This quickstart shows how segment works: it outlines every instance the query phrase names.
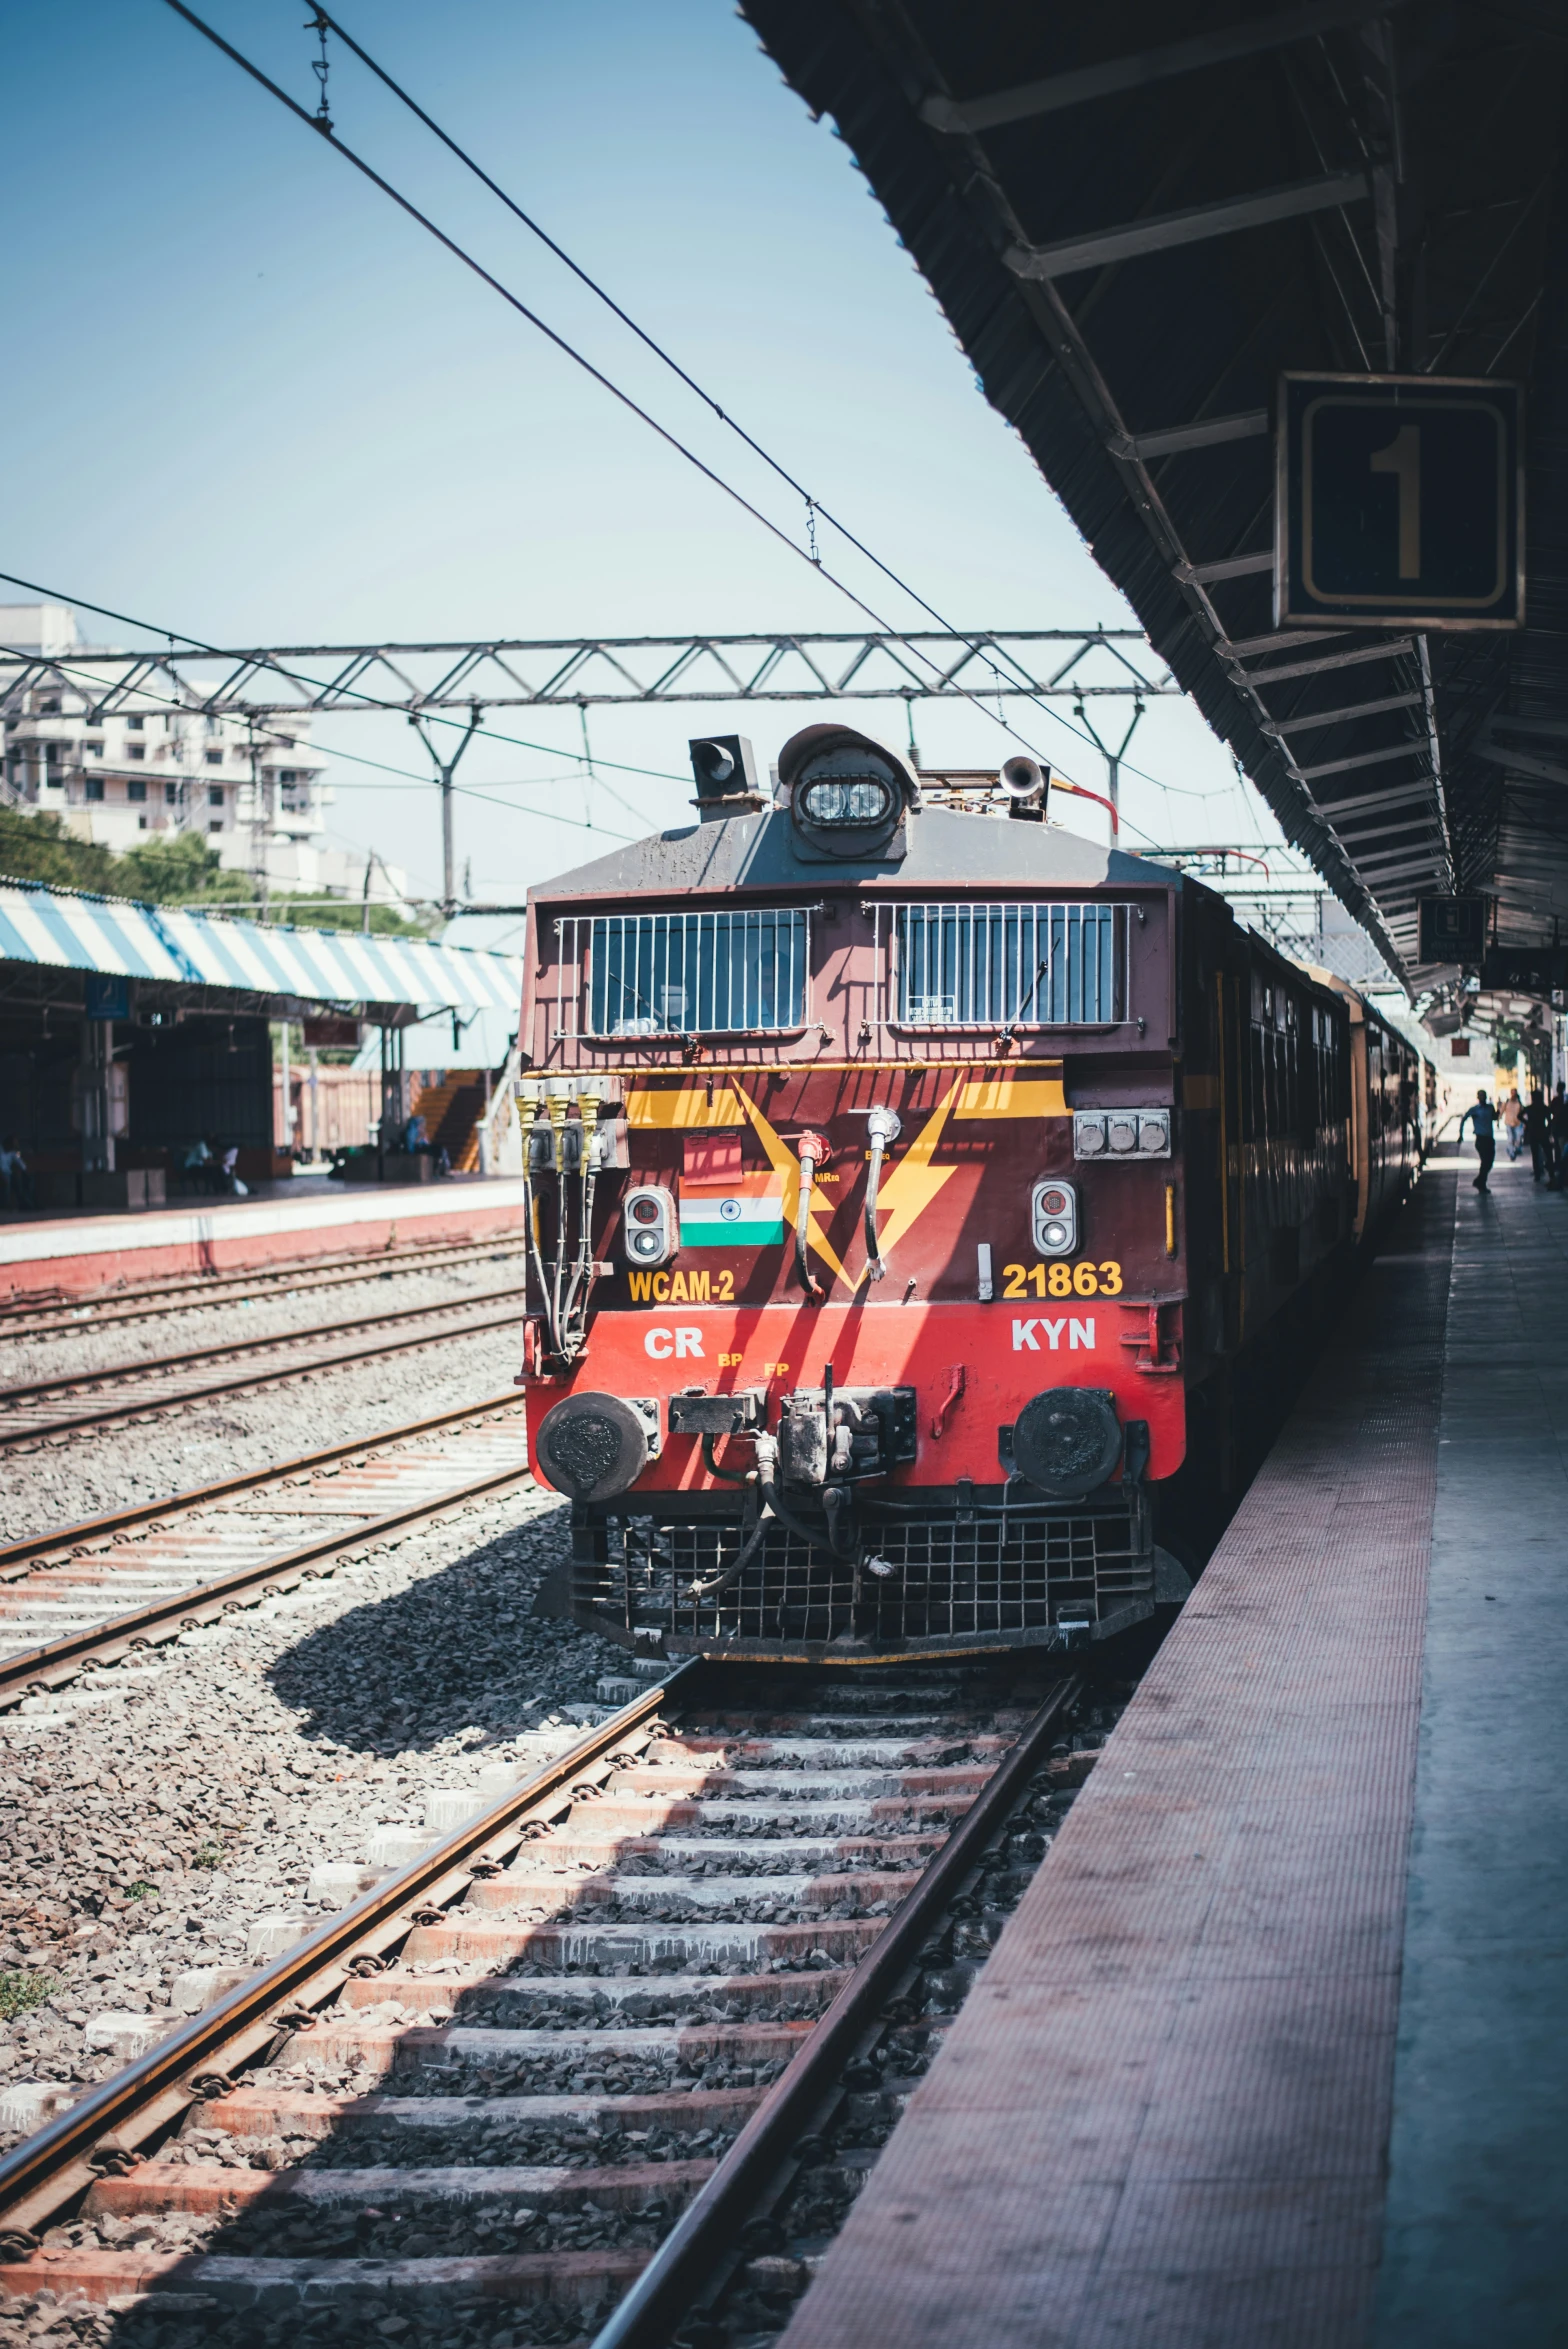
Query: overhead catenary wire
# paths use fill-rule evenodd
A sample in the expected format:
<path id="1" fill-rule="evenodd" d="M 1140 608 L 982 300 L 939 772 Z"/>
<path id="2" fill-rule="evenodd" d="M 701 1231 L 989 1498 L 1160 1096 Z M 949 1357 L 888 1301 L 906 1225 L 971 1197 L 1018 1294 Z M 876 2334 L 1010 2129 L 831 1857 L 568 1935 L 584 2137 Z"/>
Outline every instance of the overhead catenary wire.
<path id="1" fill-rule="evenodd" d="M 628 843 L 638 836 L 624 834 L 601 825 L 595 825 L 585 817 L 574 818 L 537 806 L 520 809 L 505 801 L 495 799 L 474 785 L 453 785 L 458 796 L 483 800 L 517 814 L 524 814 Z M 429 790 L 429 779 L 408 770 L 336 747 L 325 756 L 344 759 L 402 779 L 394 788 Z M 170 637 L 178 633 L 165 630 L 153 631 L 149 624 L 86 602 L 66 596 L 63 592 L 33 588 L 48 599 L 68 603 L 77 600 L 80 609 L 96 611 L 102 616 L 116 618 L 128 625 Z M 90 669 L 67 658 L 49 655 L 50 666 L 63 676 L 93 683 L 99 682 Z M 252 720 L 252 734 L 261 736 L 275 746 L 298 749 L 300 738 Z M 143 707 L 172 714 L 191 715 L 200 714 L 189 704 L 165 698 L 143 696 Z M 568 775 L 525 779 L 510 783 L 498 779 L 491 783 L 490 789 L 543 787 L 551 783 L 572 780 Z M 640 812 L 600 775 L 598 782 L 635 819 L 640 820 Z M 554 751 L 547 746 L 527 744 L 520 746 L 538 750 L 543 755 L 554 755 L 580 766 L 578 755 L 565 751 Z M 656 770 L 639 769 L 633 770 L 659 779 L 680 780 Z M 0 572 L 0 578 L 14 584 L 33 587 L 33 584 Z M 358 849 L 360 844 L 340 835 L 348 846 Z M 183 636 L 182 641 L 199 646 L 200 640 Z M 379 785 L 373 788 L 384 790 L 389 786 Z"/>
<path id="2" fill-rule="evenodd" d="M 808 533 L 807 557 L 817 569 L 823 569 L 815 535 L 818 517 L 949 635 L 956 636 L 978 655 L 982 648 L 958 629 L 912 583 L 887 562 L 765 446 L 530 213 L 325 9 L 317 6 L 311 29 L 323 24 L 471 174 L 729 430 L 804 503 Z M 998 655 L 1025 689 L 1024 699 L 1088 746 L 1094 739 L 1086 728 L 1077 727 L 1029 689 L 1033 681 L 1005 645 L 987 646 L 985 657 L 994 663 Z M 1229 786 L 1201 792 L 1170 784 L 1125 760 L 1123 770 L 1175 795 L 1203 799 L 1228 796 Z M 998 709 L 996 716 L 1004 731 L 1013 732 Z M 825 572 L 834 586 L 842 584 Z"/>
<path id="3" fill-rule="evenodd" d="M 807 560 L 823 571 L 816 539 L 816 523 L 819 518 L 948 634 L 963 640 L 978 657 L 982 648 L 951 623 L 912 582 L 889 564 L 739 421 L 723 404 L 514 198 L 326 9 L 317 7 L 315 22 L 325 25 L 485 188 L 729 430 L 803 502 L 808 531 Z M 1023 698 L 1087 744 L 1094 739 L 1027 690 Z M 993 663 L 999 655 L 1026 688 L 1033 682 L 1005 646 L 987 646 L 984 656 Z M 997 721 L 1004 731 L 1014 732 L 998 710 Z M 1158 778 L 1142 776 L 1162 788 Z M 843 584 L 824 571 L 835 586 Z"/>
<path id="4" fill-rule="evenodd" d="M 809 564 L 882 631 L 895 639 L 912 657 L 939 676 L 937 665 L 905 632 L 894 626 L 851 585 L 817 559 L 784 529 L 518 296 L 333 130 L 326 129 L 285 90 L 181 0 L 166 0 L 166 4 L 286 109 L 320 137 L 615 400 L 799 560 Z M 997 720 L 976 693 L 949 681 L 947 685 L 1039 760 L 1045 756 L 1038 746 L 1006 720 Z M 1043 702 L 1044 713 L 1080 739 L 1077 729 Z M 917 596 L 924 611 L 933 609 Z"/>
<path id="5" fill-rule="evenodd" d="M 165 640 L 171 648 L 176 641 L 193 651 L 221 660 L 231 657 L 228 651 L 184 631 L 171 629 L 18 575 L 0 572 L 0 583 L 19 587 L 46 600 L 61 603 Z M 580 754 L 480 725 L 473 730 L 481 738 L 580 764 Z M 595 766 L 661 781 L 684 782 L 689 778 L 679 773 L 596 756 Z M 403 715 L 402 707 L 350 686 L 338 688 L 361 703 L 366 714 Z M 46 659 L 52 667 L 66 668 L 62 656 L 40 654 L 33 648 L 0 644 L 0 661 L 9 655 L 19 660 Z M 193 715 L 201 714 L 198 706 L 151 694 L 138 687 L 147 710 L 174 709 Z M 271 660 L 270 671 L 287 682 L 314 689 L 318 682 Z M 467 729 L 466 721 L 428 710 L 421 713 L 429 724 Z M 299 738 L 278 733 L 274 739 L 293 744 Z M 317 714 L 302 705 L 300 718 L 310 718 Z M 91 648 L 82 648 L 82 658 L 90 658 Z M 354 753 L 333 753 L 352 758 Z"/>

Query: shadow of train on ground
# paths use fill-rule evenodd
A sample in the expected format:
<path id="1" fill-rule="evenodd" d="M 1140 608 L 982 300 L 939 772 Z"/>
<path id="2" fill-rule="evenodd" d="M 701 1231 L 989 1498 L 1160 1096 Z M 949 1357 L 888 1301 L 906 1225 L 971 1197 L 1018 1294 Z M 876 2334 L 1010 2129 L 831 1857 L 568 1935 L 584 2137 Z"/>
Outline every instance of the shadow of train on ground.
<path id="1" fill-rule="evenodd" d="M 401 1590 L 368 1600 L 303 1635 L 269 1668 L 267 1678 L 281 1702 L 302 1717 L 302 1733 L 384 1758 L 431 1748 L 473 1726 L 496 1736 L 524 1727 L 557 1702 L 592 1701 L 598 1675 L 624 1667 L 622 1651 L 564 1621 L 533 1613 L 538 1587 L 563 1556 L 570 1526 L 567 1505 L 520 1495 L 530 1511 L 513 1526 Z M 456 1544 L 462 1540 L 460 1520 L 410 1539 Z"/>

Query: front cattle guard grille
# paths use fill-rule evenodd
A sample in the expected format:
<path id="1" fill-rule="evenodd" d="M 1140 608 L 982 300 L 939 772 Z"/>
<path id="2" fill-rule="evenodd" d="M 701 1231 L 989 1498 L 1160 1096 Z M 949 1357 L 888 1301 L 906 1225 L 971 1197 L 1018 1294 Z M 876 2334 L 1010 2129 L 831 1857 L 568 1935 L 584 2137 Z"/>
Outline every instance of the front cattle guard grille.
<path id="1" fill-rule="evenodd" d="M 718 1517 L 681 1521 L 579 1509 L 574 1529 L 572 1600 L 575 1619 L 628 1642 L 662 1640 L 672 1653 L 726 1647 L 823 1646 L 839 1641 L 886 1651 L 980 1643 L 1047 1645 L 1106 1635 L 1153 1611 L 1154 1561 L 1148 1510 L 1134 1497 L 1132 1503 L 1039 1510 L 879 1518 L 868 1510 L 862 1563 L 837 1559 L 775 1524 L 738 1578 L 721 1582 L 743 1545 L 739 1525 Z M 692 1583 L 716 1586 L 693 1597 Z"/>

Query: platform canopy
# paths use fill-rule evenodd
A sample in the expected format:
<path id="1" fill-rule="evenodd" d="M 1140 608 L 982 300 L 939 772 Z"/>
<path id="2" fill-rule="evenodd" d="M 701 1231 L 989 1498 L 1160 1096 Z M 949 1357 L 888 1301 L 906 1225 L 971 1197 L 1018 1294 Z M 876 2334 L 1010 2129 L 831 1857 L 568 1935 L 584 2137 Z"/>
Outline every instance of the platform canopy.
<path id="1" fill-rule="evenodd" d="M 1076 8 L 978 0 L 742 0 L 744 14 L 811 109 L 831 117 L 944 310 L 990 401 L 1014 427 L 1163 657 L 1304 851 L 1407 976 L 1418 974 L 1417 899 L 1457 888 L 1496 896 L 1501 942 L 1540 945 L 1568 929 L 1568 206 L 1562 165 L 1568 17 L 1561 0 L 1126 0 Z M 1526 624 L 1516 633 L 1349 625 L 1282 629 L 1273 615 L 1275 411 L 1284 374 L 1470 377 L 1523 386 Z"/>
<path id="2" fill-rule="evenodd" d="M 79 984 L 64 998 L 60 986 L 68 973 L 133 982 L 138 1003 L 294 1018 L 317 1009 L 343 1012 L 390 1027 L 444 1011 L 501 1013 L 515 1027 L 521 1001 L 523 963 L 513 956 L 373 933 L 301 929 L 13 882 L 0 884 L 0 1000 L 82 1002 Z"/>

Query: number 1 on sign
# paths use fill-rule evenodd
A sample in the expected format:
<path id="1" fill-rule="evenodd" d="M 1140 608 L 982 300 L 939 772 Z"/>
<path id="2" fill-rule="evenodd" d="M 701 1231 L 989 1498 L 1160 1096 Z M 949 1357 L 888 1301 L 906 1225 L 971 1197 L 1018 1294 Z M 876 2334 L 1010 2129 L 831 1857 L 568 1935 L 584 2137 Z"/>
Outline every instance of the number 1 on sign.
<path id="1" fill-rule="evenodd" d="M 1398 492 L 1398 575 L 1402 580 L 1419 578 L 1421 570 L 1420 487 L 1420 433 L 1417 424 L 1402 425 L 1390 443 L 1370 456 L 1369 463 L 1372 474 L 1397 476 Z"/>

